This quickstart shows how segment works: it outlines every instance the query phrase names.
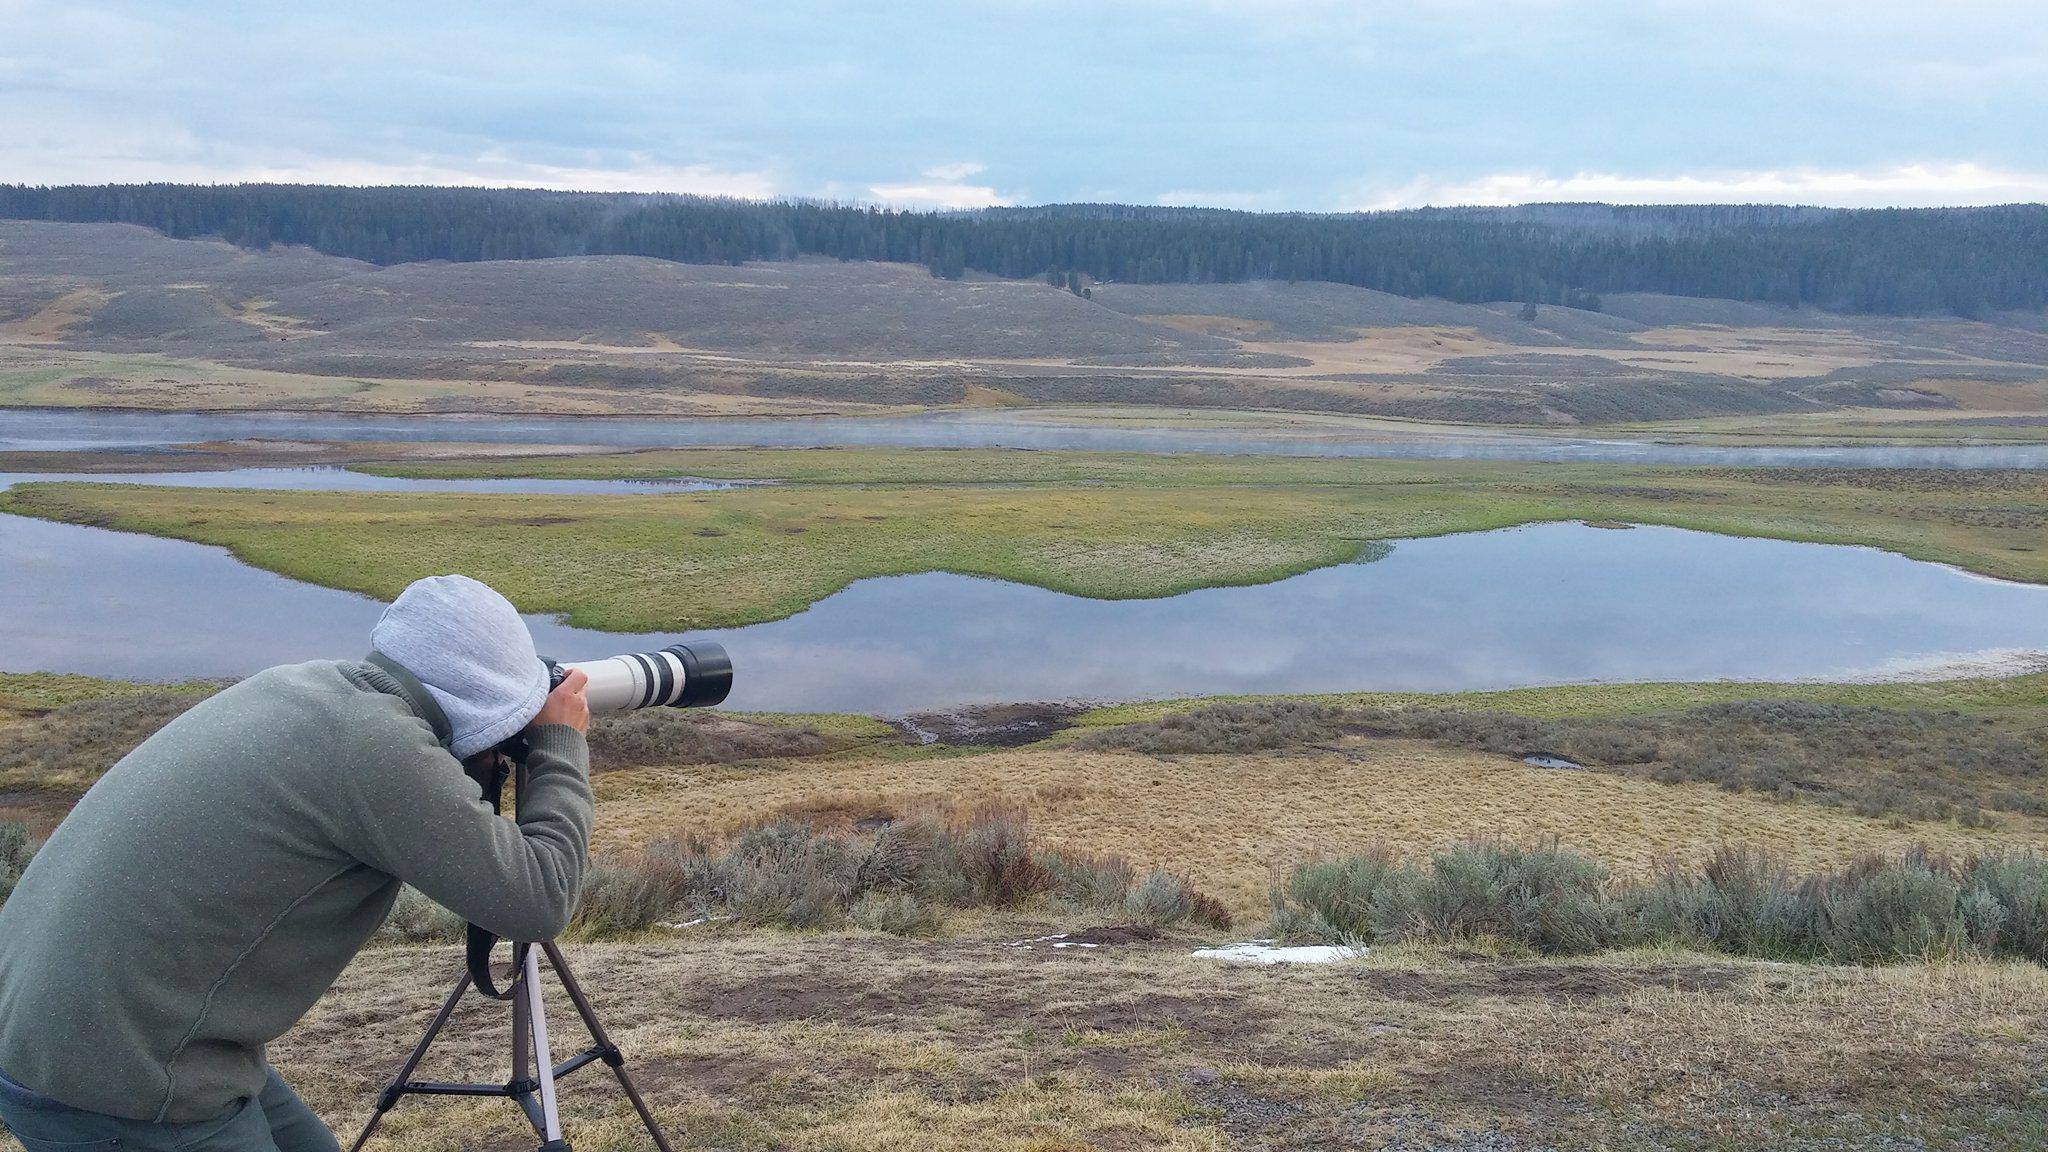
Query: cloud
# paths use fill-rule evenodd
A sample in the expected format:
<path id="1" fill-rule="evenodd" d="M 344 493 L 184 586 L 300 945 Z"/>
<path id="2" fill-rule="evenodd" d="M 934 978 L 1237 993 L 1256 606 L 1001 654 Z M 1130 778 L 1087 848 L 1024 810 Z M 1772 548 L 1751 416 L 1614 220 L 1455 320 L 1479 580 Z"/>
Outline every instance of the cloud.
<path id="1" fill-rule="evenodd" d="M 25 125 L 0 123 L 0 172 L 22 171 L 45 183 L 117 183 L 159 181 L 206 183 L 265 182 L 364 185 L 424 184 L 478 187 L 521 187 L 604 192 L 663 192 L 767 200 L 785 192 L 774 175 L 762 169 L 677 163 L 632 151 L 557 148 L 544 158 L 522 148 L 490 144 L 475 152 L 421 149 L 385 149 L 381 153 L 319 152 L 303 146 L 274 148 L 209 140 L 174 122 L 139 114 L 134 124 L 99 133 L 83 130 L 59 113 Z"/>
<path id="2" fill-rule="evenodd" d="M 1565 178 L 1531 173 L 1495 173 L 1468 180 L 1445 181 L 1422 177 L 1399 186 L 1367 190 L 1344 205 L 1349 210 L 1382 210 L 1435 205 L 1512 205 L 1538 202 L 1599 201 L 1618 203 L 1788 203 L 1843 207 L 1926 207 L 2048 201 L 2048 172 L 2006 171 L 1971 163 L 1927 163 L 1860 171 L 1833 171 L 1808 168 L 1646 176 L 1585 171 Z"/>
<path id="3" fill-rule="evenodd" d="M 864 6 L 829 0 L 777 4 L 496 4 L 485 21 L 469 6 L 367 0 L 351 5 L 275 5 L 256 21 L 246 0 L 0 0 L 0 180 L 398 179 L 869 199 L 965 207 L 1028 200 L 1119 200 L 1304 210 L 1566 197 L 1914 202 L 2026 198 L 2048 159 L 2024 126 L 2048 111 L 2048 27 L 2039 0 L 1656 0 L 1632 5 L 1592 0 L 995 0 L 968 21 L 935 0 Z M 1922 180 L 1893 170 L 1930 159 Z"/>
<path id="4" fill-rule="evenodd" d="M 880 184 L 869 186 L 868 192 L 874 200 L 896 207 L 955 209 L 985 208 L 1009 205 L 1017 202 L 1014 198 L 1000 194 L 991 186 L 939 181 L 928 183 Z"/>

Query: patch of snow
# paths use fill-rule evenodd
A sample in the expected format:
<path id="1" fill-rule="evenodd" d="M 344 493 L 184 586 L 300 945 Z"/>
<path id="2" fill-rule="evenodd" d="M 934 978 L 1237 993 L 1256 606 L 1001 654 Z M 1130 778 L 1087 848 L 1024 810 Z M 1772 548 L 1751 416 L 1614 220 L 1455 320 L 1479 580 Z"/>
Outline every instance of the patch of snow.
<path id="1" fill-rule="evenodd" d="M 1002 947 L 1029 948 L 1039 944 L 1050 944 L 1054 949 L 1069 948 L 1099 948 L 1099 943 L 1068 940 L 1070 933 L 1059 933 L 1030 939 L 1002 943 Z"/>
<path id="2" fill-rule="evenodd" d="M 708 924 L 732 919 L 732 917 L 723 915 L 704 915 L 686 922 L 668 922 L 659 924 L 659 927 L 670 930 L 683 930 Z"/>
<path id="3" fill-rule="evenodd" d="M 1262 965 L 1304 963 L 1331 963 L 1355 958 L 1365 954 L 1366 948 L 1330 945 L 1282 946 L 1270 938 L 1236 943 L 1212 948 L 1196 949 L 1191 956 L 1233 963 L 1245 963 Z"/>
<path id="4" fill-rule="evenodd" d="M 1564 758 L 1545 755 L 1530 755 L 1522 758 L 1524 764 L 1536 767 L 1556 769 L 1575 770 L 1583 769 L 1583 765 Z"/>
<path id="5" fill-rule="evenodd" d="M 1036 944 L 1063 941 L 1068 937 L 1069 933 L 1059 933 L 1036 938 L 1002 943 L 1002 947 L 1017 947 L 1028 948 Z"/>

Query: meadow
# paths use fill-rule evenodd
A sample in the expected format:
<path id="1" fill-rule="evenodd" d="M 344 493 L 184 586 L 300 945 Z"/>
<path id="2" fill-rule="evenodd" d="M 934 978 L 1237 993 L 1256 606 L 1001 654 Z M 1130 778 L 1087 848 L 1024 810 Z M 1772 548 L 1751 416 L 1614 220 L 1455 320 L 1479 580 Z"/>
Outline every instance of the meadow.
<path id="1" fill-rule="evenodd" d="M 710 493 L 562 497 L 237 491 L 24 483 L 0 495 L 0 511 L 224 545 L 245 562 L 307 581 L 388 598 L 417 576 L 458 569 L 491 581 L 527 611 L 560 613 L 576 624 L 619 631 L 729 626 L 787 616 L 863 577 L 940 570 L 1007 579 L 1097 598 L 1156 597 L 1202 587 L 1260 583 L 1350 559 L 1373 542 L 1557 520 L 1657 524 L 1726 534 L 1872 546 L 2012 580 L 2047 581 L 2048 480 L 2037 472 L 1683 469 L 1615 465 L 1159 456 L 1045 452 L 858 449 L 753 450 L 687 449 L 624 454 L 402 461 L 361 467 L 418 476 L 716 477 L 777 482 Z"/>
<path id="2" fill-rule="evenodd" d="M 603 718 L 592 732 L 598 859 L 569 950 L 680 1148 L 715 1149 L 1413 1148 L 1418 1149 L 2004 1149 L 2048 1141 L 2048 975 L 2026 956 L 2048 918 L 2035 890 L 2048 838 L 2048 673 L 1997 680 L 1853 684 L 1604 684 L 1467 694 L 1359 693 L 1294 700 L 1175 701 L 914 718 L 666 713 Z M 603 627 L 674 628 L 783 617 L 862 576 L 946 568 L 1112 598 L 1274 578 L 1353 557 L 1376 540 L 1558 519 L 1668 524 L 1734 534 L 1873 545 L 2013 579 L 2048 580 L 2039 548 L 2048 484 L 2036 473 L 1712 469 L 886 449 L 722 450 L 431 459 L 355 444 L 321 456 L 397 476 L 723 477 L 776 482 L 711 493 L 566 497 L 262 492 L 29 483 L 0 495 L 3 510 L 227 545 L 251 564 L 385 596 L 422 573 L 460 568 L 491 579 L 523 605 Z M 457 970 L 451 922 L 411 897 L 401 915 L 270 1057 L 347 1136 Z M 210 688 L 0 675 L 0 817 L 0 857 L 22 857 L 110 762 Z M 407 1101 L 376 1146 L 410 1152 L 524 1146 L 516 1114 L 487 1102 Z M 1318 968 L 1240 968 L 1190 956 L 1194 948 L 1264 935 L 1369 944 L 1362 957 Z M 432 1075 L 502 1075 L 503 1020 L 473 1001 L 427 1065 Z M 564 1092 L 572 1139 L 587 1152 L 641 1147 L 630 1113 L 593 1077 Z M 1804 925 L 1766 948 L 1726 934 L 1750 899 Z M 1755 899 L 1722 884 L 1731 858 L 1754 861 Z M 1581 769 L 1525 764 L 1530 753 L 1571 756 Z"/>
<path id="3" fill-rule="evenodd" d="M 600 718 L 591 735 L 599 854 L 626 859 L 661 841 L 714 845 L 759 824 L 786 818 L 823 831 L 866 830 L 931 814 L 952 818 L 992 809 L 1015 815 L 1039 849 L 1090 858 L 1120 857 L 1140 873 L 1166 868 L 1250 923 L 1264 912 L 1274 868 L 1378 846 L 1412 858 L 1474 836 L 1568 845 L 1622 878 L 1649 878 L 1669 863 L 1698 864 L 1731 843 L 1767 852 L 1804 874 L 1922 845 L 1957 857 L 2048 843 L 2048 673 L 2004 679 L 1856 685 L 1794 684 L 1605 685 L 1454 694 L 1360 694 L 1292 699 L 1163 702 L 1062 713 L 1019 741 L 964 724 L 959 735 L 928 742 L 931 717 L 892 724 L 861 716 L 650 712 Z M 44 828 L 120 755 L 212 688 L 1 674 L 0 816 L 35 814 Z M 1703 744 L 1721 743 L 1742 760 L 1783 758 L 1783 744 L 1757 750 L 1730 739 L 1725 717 L 1731 707 L 1771 708 L 1795 718 L 1777 730 L 1815 752 L 1797 767 L 1847 795 L 1663 771 Z M 1608 738 L 1615 727 L 1657 734 L 1663 744 L 1577 770 L 1531 766 L 1522 757 L 1556 747 L 1560 724 Z M 1900 807 L 1859 808 L 1853 797 L 1881 784 L 1910 794 Z M 1476 740 L 1443 718 L 1466 717 L 1494 740 Z M 1980 790 L 1985 812 L 1957 799 L 1956 787 Z"/>
<path id="4" fill-rule="evenodd" d="M 1667 725 L 1732 700 L 1781 700 L 1980 720 L 2010 734 L 2036 730 L 2048 708 L 2048 676 L 1929 684 L 1597 686 L 1449 696 L 1377 695 L 1257 702 L 1218 717 L 1215 702 L 1174 702 L 1080 712 L 1016 747 L 916 742 L 907 729 L 860 717 L 653 713 L 604 719 L 593 732 L 599 861 L 569 952 L 677 1145 L 695 1149 L 1046 1149 L 1384 1146 L 1493 1152 L 1542 1148 L 1984 1149 L 2038 1146 L 2047 1094 L 2048 976 L 2036 963 L 1977 957 L 1963 941 L 1875 966 L 1775 962 L 1670 940 L 1567 955 L 1487 930 L 1376 940 L 1362 957 L 1332 967 L 1244 968 L 1189 956 L 1193 947 L 1272 932 L 1268 891 L 1306 863 L 1387 857 L 1417 863 L 1473 837 L 1568 852 L 1609 874 L 1614 892 L 1706 866 L 1734 846 L 1837 885 L 1920 851 L 1989 858 L 2048 846 L 2048 823 L 2016 812 L 1976 828 L 1953 819 L 1864 816 L 1841 806 L 1713 783 L 1527 766 L 1515 753 L 1411 736 L 1275 727 L 1271 711 L 1450 713 L 1576 722 L 1650 716 Z M 414 907 L 388 943 L 370 948 L 269 1056 L 346 1138 L 428 1017 L 460 963 L 448 923 Z M 165 688 L 17 674 L 0 678 L 0 741 L 29 752 L 0 766 L 0 796 L 77 794 L 112 759 L 208 686 Z M 493 1102 L 411 1101 L 399 1106 L 377 1146 L 412 1151 L 524 1145 L 515 1112 Z M 431 1076 L 503 1075 L 504 1017 L 471 999 L 426 1065 Z M 592 1152 L 642 1147 L 629 1110 L 588 1071 L 563 1093 L 572 1139 Z M 1128 888 L 1157 872 L 1221 903 L 1231 928 L 1129 896 L 1112 904 L 1088 894 L 1120 860 Z M 927 903 L 927 915 L 903 916 L 876 898 L 820 906 L 815 886 L 834 876 Z M 953 829 L 936 854 L 905 851 L 930 819 Z M 711 893 L 721 920 L 679 929 Z M 1162 751 L 1162 729 L 1196 740 Z"/>

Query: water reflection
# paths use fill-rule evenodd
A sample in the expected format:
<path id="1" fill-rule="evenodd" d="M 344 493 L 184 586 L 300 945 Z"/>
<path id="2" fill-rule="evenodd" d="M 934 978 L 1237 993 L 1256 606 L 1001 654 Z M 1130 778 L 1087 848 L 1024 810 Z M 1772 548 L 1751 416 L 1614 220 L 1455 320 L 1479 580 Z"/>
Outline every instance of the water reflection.
<path id="1" fill-rule="evenodd" d="M 1453 690 L 1581 681 L 1842 678 L 1899 673 L 1936 663 L 2048 649 L 2048 588 L 1994 581 L 1872 550 L 1731 538 L 1667 529 L 1601 530 L 1574 524 L 1553 524 L 1400 543 L 1380 561 L 1336 566 L 1263 586 L 1207 590 L 1148 601 L 1096 601 L 998 581 L 938 573 L 864 580 L 789 620 L 698 634 L 725 642 L 739 669 L 733 708 L 902 712 L 971 702 L 1386 689 Z M 298 583 L 236 563 L 221 548 L 0 516 L 0 668 L 147 678 L 241 675 L 278 661 L 358 654 L 381 606 L 368 598 Z M 598 633 L 530 619 L 543 650 L 571 658 L 673 639 Z"/>
<path id="2" fill-rule="evenodd" d="M 1033 413 L 939 412 L 896 417 L 679 419 L 409 416 L 349 416 L 284 413 L 159 413 L 0 409 L 0 450 L 128 449 L 251 437 L 309 440 L 360 440 L 637 447 L 722 445 L 771 447 L 874 446 L 1213 453 L 1298 456 L 1606 462 L 1683 465 L 1974 468 L 2048 468 L 2048 444 L 1937 446 L 1834 446 L 1728 447 L 1529 435 L 1479 430 L 1327 430 L 1291 433 L 1173 428 L 1139 428 L 1067 423 Z"/>

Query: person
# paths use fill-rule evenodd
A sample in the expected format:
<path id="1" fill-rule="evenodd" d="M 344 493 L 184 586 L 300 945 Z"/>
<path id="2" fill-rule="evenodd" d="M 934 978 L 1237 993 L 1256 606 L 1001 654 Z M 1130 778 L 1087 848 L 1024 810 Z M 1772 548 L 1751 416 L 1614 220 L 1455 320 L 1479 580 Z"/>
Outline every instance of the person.
<path id="1" fill-rule="evenodd" d="M 585 870 L 593 808 L 587 777 L 587 703 L 579 671 L 555 688 L 517 609 L 482 582 L 454 575 L 428 578 L 409 586 L 376 623 L 367 660 L 307 662 L 264 670 L 194 706 L 121 759 L 86 793 L 36 856 L 0 912 L 0 1119 L 29 1152 L 271 1152 L 335 1152 L 335 1136 L 266 1063 L 264 1047 L 304 1015 L 385 919 L 404 882 L 478 926 L 513 940 L 550 940 L 568 924 Z M 493 813 L 463 765 L 523 731 L 528 774 L 515 823 Z"/>

